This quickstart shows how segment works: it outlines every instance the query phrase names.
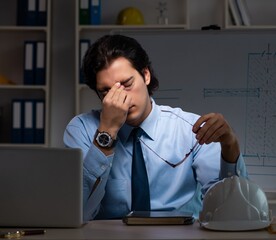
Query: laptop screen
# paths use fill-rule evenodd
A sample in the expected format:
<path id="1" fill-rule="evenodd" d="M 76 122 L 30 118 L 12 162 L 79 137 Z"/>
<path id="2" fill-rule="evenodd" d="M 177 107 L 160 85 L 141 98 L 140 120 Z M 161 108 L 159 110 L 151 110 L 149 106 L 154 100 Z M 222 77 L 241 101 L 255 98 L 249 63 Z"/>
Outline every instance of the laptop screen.
<path id="1" fill-rule="evenodd" d="M 56 148 L 30 147 L 0 147 L 0 166 L 1 164 L 0 185 L 1 192 L 0 199 L 0 210 L 1 214 L 0 221 L 0 226 L 33 227 L 77 227 L 81 225 L 83 219 L 82 210 L 82 154 L 80 149 Z"/>

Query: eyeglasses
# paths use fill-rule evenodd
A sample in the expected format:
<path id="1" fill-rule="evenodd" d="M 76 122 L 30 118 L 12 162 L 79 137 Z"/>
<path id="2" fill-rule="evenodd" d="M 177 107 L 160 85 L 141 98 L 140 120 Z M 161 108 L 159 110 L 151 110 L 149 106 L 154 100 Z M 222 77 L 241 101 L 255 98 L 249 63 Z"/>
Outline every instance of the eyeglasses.
<path id="1" fill-rule="evenodd" d="M 163 158 L 150 147 L 139 137 L 139 141 L 145 145 L 149 150 L 155 154 L 155 155 L 166 163 L 173 168 L 175 168 L 183 163 L 190 155 L 193 151 L 197 151 L 201 148 L 201 144 L 200 146 L 199 141 L 196 141 L 196 142 L 193 146 L 188 153 L 186 153 L 184 158 L 180 161 L 176 163 L 172 163 L 167 160 Z M 186 122 L 190 125 L 193 126 L 190 122 L 178 115 L 170 111 L 164 110 L 160 110 L 163 112 L 168 112 L 176 116 Z"/>
<path id="2" fill-rule="evenodd" d="M 11 239 L 16 238 L 14 239 L 19 239 L 24 236 L 31 235 L 38 235 L 45 234 L 46 232 L 46 230 L 40 229 L 35 229 L 33 230 L 26 230 L 7 232 L 0 232 L 0 238 L 4 238 Z"/>

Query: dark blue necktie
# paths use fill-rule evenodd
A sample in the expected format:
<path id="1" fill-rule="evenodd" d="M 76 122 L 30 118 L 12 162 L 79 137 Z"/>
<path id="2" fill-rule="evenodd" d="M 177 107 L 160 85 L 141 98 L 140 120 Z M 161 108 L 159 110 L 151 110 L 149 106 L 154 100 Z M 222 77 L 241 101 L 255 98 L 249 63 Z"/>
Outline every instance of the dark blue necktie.
<path id="1" fill-rule="evenodd" d="M 143 131 L 141 128 L 135 128 L 132 133 L 133 133 L 133 148 L 132 171 L 132 205 L 131 209 L 137 211 L 149 211 L 150 209 L 150 197 L 148 179 L 147 173 L 144 160 L 140 142 L 138 138 L 142 135 Z"/>

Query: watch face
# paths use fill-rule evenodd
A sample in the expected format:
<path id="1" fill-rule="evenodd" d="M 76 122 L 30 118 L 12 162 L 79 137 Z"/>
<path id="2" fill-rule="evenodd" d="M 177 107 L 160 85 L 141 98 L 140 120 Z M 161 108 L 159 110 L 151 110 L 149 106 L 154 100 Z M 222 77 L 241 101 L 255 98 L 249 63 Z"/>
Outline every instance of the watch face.
<path id="1" fill-rule="evenodd" d="M 112 143 L 112 139 L 110 135 L 108 133 L 102 132 L 103 133 L 99 133 L 96 139 L 98 143 L 101 147 L 109 147 Z"/>

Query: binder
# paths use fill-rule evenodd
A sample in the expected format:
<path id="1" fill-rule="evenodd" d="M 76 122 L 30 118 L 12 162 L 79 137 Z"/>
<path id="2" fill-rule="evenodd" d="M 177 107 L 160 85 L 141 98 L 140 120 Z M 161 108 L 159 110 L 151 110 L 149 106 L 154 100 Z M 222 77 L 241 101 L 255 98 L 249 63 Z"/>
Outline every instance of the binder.
<path id="1" fill-rule="evenodd" d="M 81 69 L 82 61 L 84 57 L 86 52 L 88 49 L 90 45 L 90 40 L 88 39 L 82 39 L 81 41 L 80 39 L 79 50 L 79 82 L 81 83 L 85 83 L 85 81 L 82 70 Z"/>
<path id="2" fill-rule="evenodd" d="M 18 26 L 22 26 L 26 25 L 26 19 L 28 3 L 28 0 L 17 0 L 17 24 Z"/>
<path id="3" fill-rule="evenodd" d="M 12 121 L 11 138 L 11 142 L 14 143 L 22 143 L 23 141 L 23 117 L 24 109 L 23 100 L 17 99 L 13 99 L 12 102 Z"/>
<path id="4" fill-rule="evenodd" d="M 37 85 L 44 85 L 46 81 L 46 42 L 44 41 L 37 41 L 36 44 L 36 48 L 35 67 L 35 73 L 34 84 Z"/>
<path id="5" fill-rule="evenodd" d="M 23 142 L 26 143 L 34 143 L 34 101 L 32 100 L 25 100 L 24 103 L 24 118 L 23 123 L 24 121 L 23 130 Z"/>
<path id="6" fill-rule="evenodd" d="M 89 1 L 91 0 L 79 0 L 79 24 L 82 25 L 89 25 L 90 23 L 90 6 Z"/>
<path id="7" fill-rule="evenodd" d="M 46 141 L 44 140 L 45 138 L 45 101 L 43 100 L 35 100 L 34 114 L 35 118 L 35 127 L 34 138 L 34 142 L 38 144 L 40 143 L 42 144 Z"/>
<path id="8" fill-rule="evenodd" d="M 36 0 L 27 0 L 27 4 L 26 19 L 25 25 L 30 26 L 34 26 L 36 25 L 37 17 L 37 13 Z"/>
<path id="9" fill-rule="evenodd" d="M 24 78 L 23 83 L 26 85 L 30 85 L 34 84 L 35 74 L 34 70 L 35 56 L 35 42 L 33 41 L 25 41 L 24 44 Z"/>
<path id="10" fill-rule="evenodd" d="M 46 26 L 47 24 L 47 0 L 37 0 L 36 5 L 37 3 L 37 18 L 36 25 L 39 26 Z"/>
<path id="11" fill-rule="evenodd" d="M 90 23 L 93 25 L 97 25 L 101 24 L 101 0 L 89 0 L 91 1 L 90 10 L 90 20 L 91 18 Z"/>

